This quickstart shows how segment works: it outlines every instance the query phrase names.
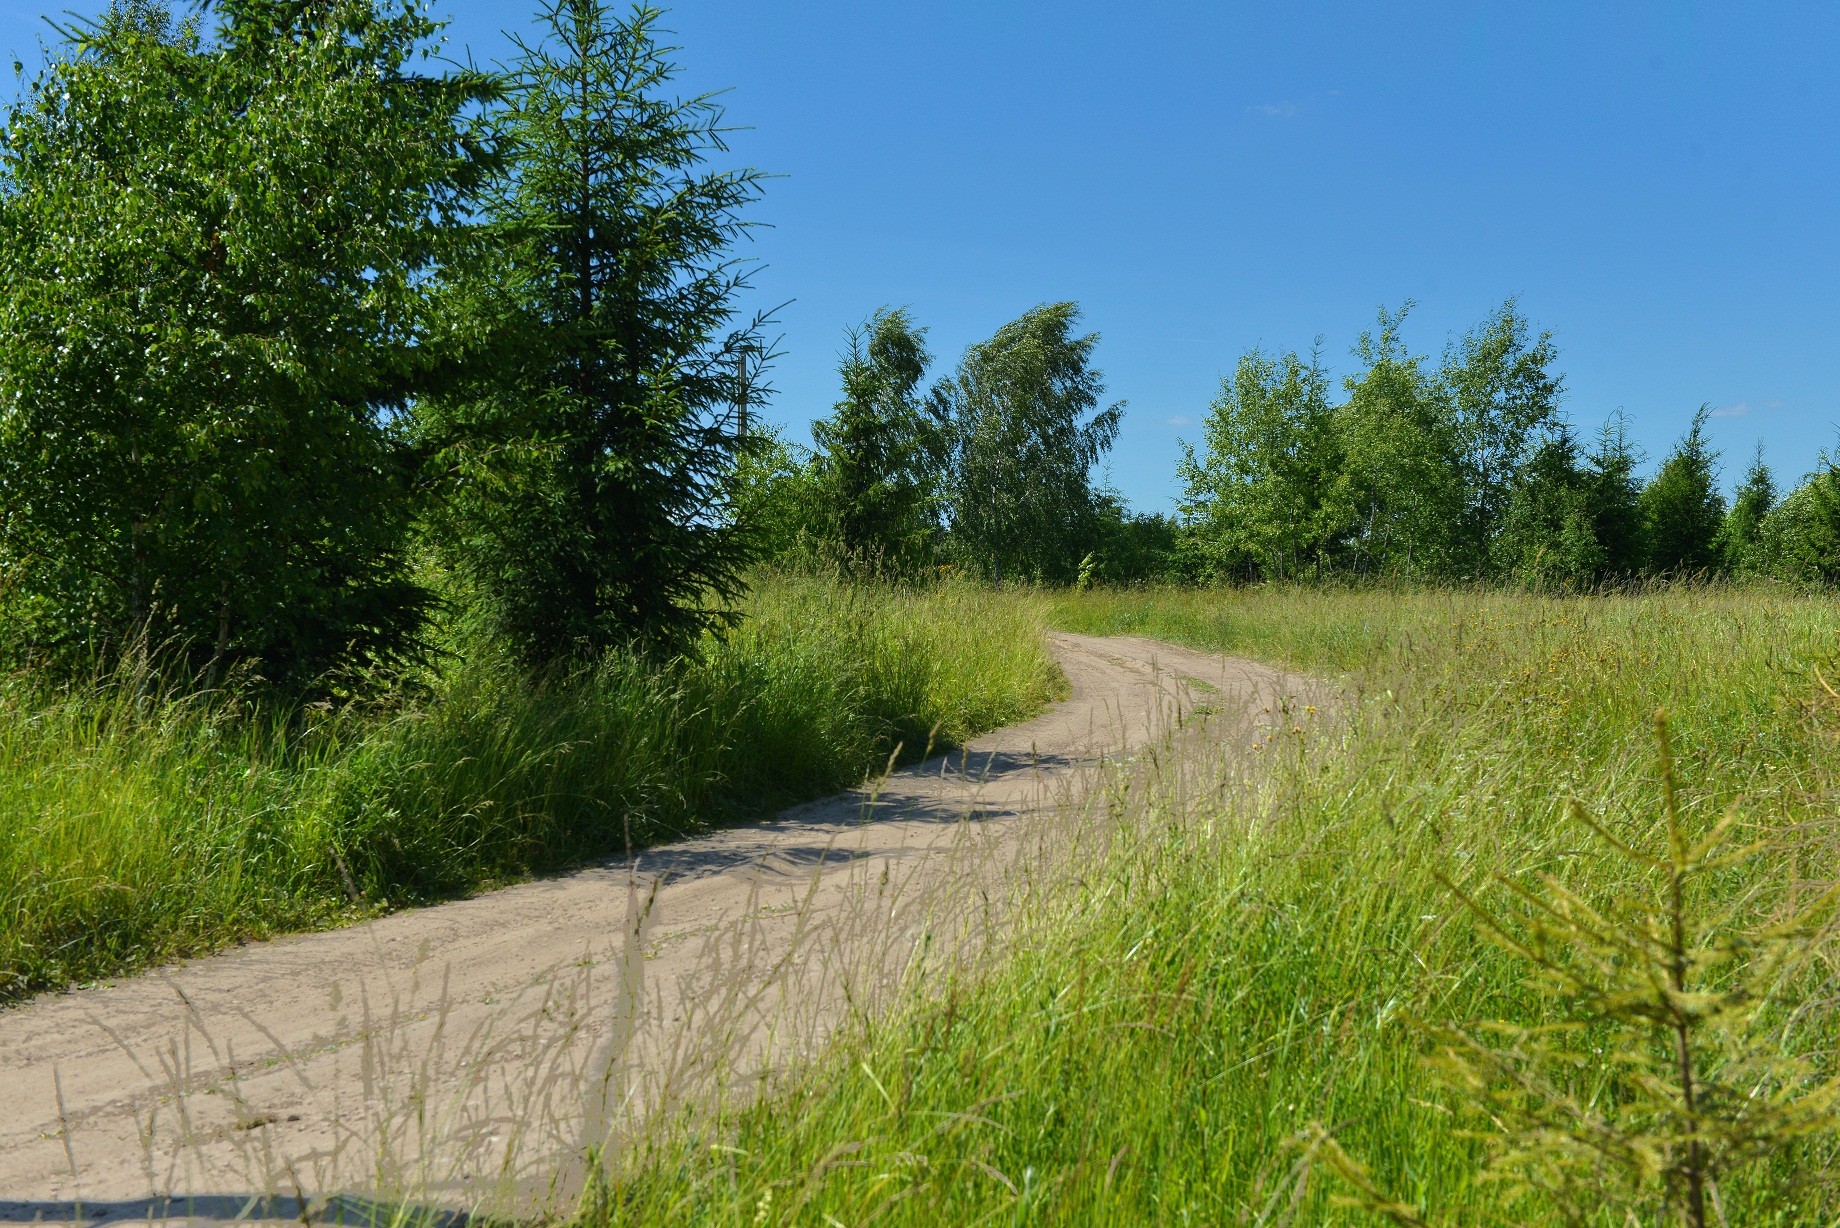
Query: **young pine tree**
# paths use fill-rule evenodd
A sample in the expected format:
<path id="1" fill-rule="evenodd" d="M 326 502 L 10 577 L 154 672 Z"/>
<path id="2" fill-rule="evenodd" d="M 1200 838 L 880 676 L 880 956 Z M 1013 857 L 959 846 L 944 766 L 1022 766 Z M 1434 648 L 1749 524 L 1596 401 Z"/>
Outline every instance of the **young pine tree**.
<path id="1" fill-rule="evenodd" d="M 1641 492 L 1640 507 L 1648 554 L 1647 567 L 1653 574 L 1690 574 L 1715 570 L 1722 564 L 1717 543 L 1725 512 L 1725 502 L 1717 487 L 1717 453 L 1711 449 L 1703 433 L 1711 408 L 1703 405 L 1695 414 L 1690 427 L 1656 475 Z"/>
<path id="2" fill-rule="evenodd" d="M 211 678 L 241 665 L 294 692 L 342 666 L 395 657 L 412 648 L 426 602 L 405 562 L 411 472 L 395 420 L 429 378 L 428 284 L 483 167 L 479 149 L 466 139 L 460 116 L 492 88 L 476 73 L 420 71 L 439 27 L 410 6 L 377 0 L 224 0 L 204 11 L 212 27 L 176 26 L 154 3 L 117 5 L 60 49 L 7 115 L 0 150 L 0 574 L 4 647 L 42 659 L 89 660 L 143 637 Z"/>
<path id="3" fill-rule="evenodd" d="M 1064 302 L 1036 307 L 966 353 L 954 376 L 935 390 L 948 438 L 947 505 L 954 542 L 972 565 L 996 577 L 1073 580 L 1096 532 L 1098 498 L 1090 471 L 1115 440 L 1124 408 L 1122 401 L 1100 410 L 1104 377 L 1090 365 L 1098 334 L 1074 335 L 1080 312 L 1074 303 Z"/>
<path id="4" fill-rule="evenodd" d="M 1724 566 L 1735 574 L 1759 570 L 1763 562 L 1760 556 L 1763 524 L 1776 503 L 1774 479 L 1763 458 L 1761 440 L 1751 466 L 1738 490 L 1721 526 L 1718 545 Z"/>
<path id="5" fill-rule="evenodd" d="M 829 416 L 813 423 L 821 497 L 841 549 L 857 565 L 902 570 L 922 563 L 929 552 L 936 522 L 933 509 L 940 432 L 919 391 L 929 359 L 924 342 L 925 330 L 916 326 L 905 309 L 878 311 L 861 329 L 851 331 L 840 371 L 845 395 Z"/>
<path id="6" fill-rule="evenodd" d="M 420 426 L 443 490 L 433 532 L 440 551 L 496 629 L 529 663 L 546 664 L 630 640 L 678 648 L 722 615 L 750 551 L 726 504 L 738 446 L 731 417 L 737 355 L 758 353 L 758 321 L 731 332 L 735 296 L 748 283 L 731 249 L 747 228 L 739 214 L 759 195 L 758 171 L 708 169 L 708 156 L 724 151 L 722 110 L 707 96 L 680 99 L 667 92 L 675 70 L 656 38 L 660 11 L 645 6 L 617 18 L 605 0 L 550 0 L 538 16 L 542 39 L 519 47 L 497 126 L 514 168 L 490 192 L 481 257 L 457 278 L 447 301 L 453 326 L 488 355 L 471 379 L 423 407 Z"/>
<path id="7" fill-rule="evenodd" d="M 1619 410 L 1604 424 L 1597 445 L 1589 455 L 1585 486 L 1586 502 L 1594 539 L 1602 552 L 1601 575 L 1607 579 L 1623 579 L 1637 574 L 1645 564 L 1646 556 L 1640 505 L 1642 484 L 1635 471 L 1642 459 L 1629 438 L 1626 418 Z"/>
<path id="8" fill-rule="evenodd" d="M 1569 428 L 1560 423 L 1519 466 L 1492 545 L 1495 568 L 1501 573 L 1537 587 L 1558 586 L 1573 587 L 1591 583 L 1603 570 L 1604 552 L 1595 538 L 1589 498 L 1590 476 L 1581 463 L 1578 447 Z"/>

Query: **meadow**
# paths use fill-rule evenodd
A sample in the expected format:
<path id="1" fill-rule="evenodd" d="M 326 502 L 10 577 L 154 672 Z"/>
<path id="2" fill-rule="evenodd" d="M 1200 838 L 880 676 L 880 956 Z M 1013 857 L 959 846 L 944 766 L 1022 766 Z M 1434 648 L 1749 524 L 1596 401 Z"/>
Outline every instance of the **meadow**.
<path id="1" fill-rule="evenodd" d="M 1343 708 L 1250 748 L 1194 736 L 1111 770 L 1078 821 L 1112 828 L 1109 850 L 1022 918 L 1006 953 L 975 975 L 921 987 L 902 1008 L 850 1035 L 769 1098 L 660 1133 L 613 1166 L 581 1210 L 591 1224 L 1681 1223 L 1683 1146 L 1716 1170 L 1703 1223 L 1830 1224 L 1835 1218 L 1833 932 L 1825 923 L 1783 933 L 1791 957 L 1760 965 L 1769 938 L 1721 943 L 1716 935 L 1762 935 L 1830 887 L 1836 848 L 1834 755 L 1840 704 L 1823 683 L 1840 675 L 1840 611 L 1830 599 L 1759 585 L 1566 598 L 1485 591 L 1191 590 L 1067 593 L 1051 598 L 1052 624 L 1080 632 L 1137 634 L 1283 662 L 1337 681 Z M 1704 1005 L 1725 988 L 1755 982 L 1739 1008 L 1699 1018 L 1693 1036 L 1704 1118 L 1762 1123 L 1785 1105 L 1801 1105 L 1800 1127 L 1742 1141 L 1705 1127 L 1695 1141 L 1668 1135 L 1665 1074 L 1672 1052 L 1656 1030 L 1580 1008 L 1549 973 L 1588 965 L 1594 952 L 1541 948 L 1542 902 L 1558 891 L 1637 930 L 1667 916 L 1669 785 L 1682 839 L 1691 844 L 1729 814 L 1736 843 L 1758 846 L 1691 879 L 1679 908 L 1707 934 Z M 1464 1039 L 1512 1052 L 1469 1082 L 1452 1056 Z M 1589 1148 L 1535 1127 L 1545 1117 L 1598 1129 Z M 1501 919 L 1494 937 L 1458 892 Z M 1666 769 L 1656 729 L 1659 710 L 1673 751 Z"/>
<path id="2" fill-rule="evenodd" d="M 175 692 L 131 668 L 85 685 L 52 688 L 28 674 L 0 678 L 0 1003 L 255 938 L 345 923 L 641 848 L 855 784 L 896 758 L 910 759 L 1035 712 L 1064 686 L 1042 642 L 1043 605 L 953 583 L 920 589 L 765 574 L 750 589 L 738 627 L 671 665 L 610 651 L 593 668 L 537 679 L 481 646 L 449 653 L 423 674 L 360 704 L 265 710 L 227 691 Z"/>

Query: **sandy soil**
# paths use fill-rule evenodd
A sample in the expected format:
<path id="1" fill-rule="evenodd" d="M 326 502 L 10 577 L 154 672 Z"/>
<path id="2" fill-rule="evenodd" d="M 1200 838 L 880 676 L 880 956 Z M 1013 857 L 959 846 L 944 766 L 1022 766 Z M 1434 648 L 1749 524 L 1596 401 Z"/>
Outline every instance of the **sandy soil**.
<path id="1" fill-rule="evenodd" d="M 623 861 L 337 931 L 256 944 L 101 987 L 42 997 L 0 1014 L 0 1222 L 326 1217 L 356 1222 L 403 1205 L 523 1209 L 566 1203 L 574 1179 L 567 1166 L 588 1144 L 625 1137 L 648 1116 L 758 1093 L 781 1069 L 915 978 L 939 978 L 987 948 L 1043 881 L 1044 867 L 1081 836 L 1075 823 L 1028 827 L 1044 814 L 1072 814 L 1096 762 L 1148 746 L 1202 706 L 1222 737 L 1255 736 L 1314 688 L 1264 666 L 1137 639 L 1053 636 L 1072 694 L 1046 713 L 864 788 Z"/>

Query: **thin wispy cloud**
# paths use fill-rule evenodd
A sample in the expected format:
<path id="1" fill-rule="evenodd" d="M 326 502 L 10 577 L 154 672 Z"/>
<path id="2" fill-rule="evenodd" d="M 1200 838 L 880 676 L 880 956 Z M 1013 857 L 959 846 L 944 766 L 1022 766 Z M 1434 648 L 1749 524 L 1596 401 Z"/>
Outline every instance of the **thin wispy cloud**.
<path id="1" fill-rule="evenodd" d="M 1260 104 L 1247 108 L 1253 113 L 1269 118 L 1287 118 L 1295 116 L 1300 109 L 1296 102 L 1284 101 L 1285 102 Z"/>
<path id="2" fill-rule="evenodd" d="M 1760 410 L 1772 410 L 1780 407 L 1780 400 L 1769 399 L 1760 401 L 1754 404 L 1748 401 L 1741 401 L 1737 403 L 1718 407 L 1713 410 L 1711 416 L 1715 418 L 1739 418 L 1748 416 Z"/>
<path id="3" fill-rule="evenodd" d="M 1165 417 L 1162 421 L 1163 425 L 1176 428 L 1194 426 L 1197 420 L 1185 415 L 1178 414 Z"/>

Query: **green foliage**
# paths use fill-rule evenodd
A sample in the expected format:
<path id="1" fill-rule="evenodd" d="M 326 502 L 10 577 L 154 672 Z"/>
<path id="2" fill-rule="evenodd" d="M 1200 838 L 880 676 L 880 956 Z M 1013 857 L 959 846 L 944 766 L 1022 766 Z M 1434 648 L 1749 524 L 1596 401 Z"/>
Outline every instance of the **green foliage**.
<path id="1" fill-rule="evenodd" d="M 1628 436 L 1627 421 L 1620 411 L 1611 416 L 1602 428 L 1597 446 L 1590 455 L 1586 490 L 1594 539 L 1602 553 L 1603 573 L 1610 578 L 1632 577 L 1642 568 L 1646 558 L 1640 503 L 1642 484 L 1635 471 L 1640 459 Z"/>
<path id="2" fill-rule="evenodd" d="M 418 428 L 434 456 L 441 497 L 431 540 L 524 660 L 540 665 L 638 638 L 670 648 L 687 645 L 737 596 L 748 546 L 725 507 L 736 450 L 730 405 L 736 355 L 758 351 L 758 323 L 726 334 L 746 273 L 730 251 L 747 227 L 739 213 L 758 196 L 758 172 L 707 170 L 708 156 L 724 151 L 722 110 L 707 96 L 679 100 L 666 93 L 675 70 L 655 38 L 660 11 L 643 5 L 621 20 L 604 0 L 550 0 L 539 13 L 540 42 L 519 45 L 503 107 L 492 119 L 513 167 L 486 192 L 483 208 L 490 223 L 444 299 L 454 331 L 487 355 L 467 379 L 418 410 Z"/>
<path id="3" fill-rule="evenodd" d="M 1827 456 L 1821 457 L 1817 469 L 1763 518 L 1758 530 L 1757 555 L 1768 574 L 1794 581 L 1831 585 L 1840 583 L 1840 470 Z"/>
<path id="4" fill-rule="evenodd" d="M 1560 427 L 1557 408 L 1563 381 L 1550 370 L 1558 357 L 1549 331 L 1535 335 L 1511 298 L 1446 353 L 1439 381 L 1449 399 L 1458 445 L 1458 465 L 1465 503 L 1459 557 L 1468 560 L 1468 569 L 1480 575 L 1507 517 L 1517 489 L 1525 488 L 1521 473 L 1542 435 L 1549 435 Z"/>
<path id="5" fill-rule="evenodd" d="M 1711 406 L 1701 406 L 1690 427 L 1654 477 L 1643 489 L 1639 503 L 1645 543 L 1647 570 L 1657 575 L 1688 575 L 1716 570 L 1721 562 L 1718 539 L 1725 514 L 1725 501 L 1717 489 L 1716 456 L 1703 435 Z"/>
<path id="6" fill-rule="evenodd" d="M 1445 574 L 1458 567 L 1458 531 L 1466 494 L 1459 465 L 1460 436 L 1449 398 L 1422 366 L 1424 359 L 1408 354 L 1399 330 L 1412 306 L 1409 302 L 1393 313 L 1382 311 L 1376 329 L 1363 334 L 1354 351 L 1363 368 L 1344 382 L 1348 400 L 1335 413 L 1343 460 L 1328 498 L 1343 526 L 1349 562 L 1361 574 Z"/>
<path id="7" fill-rule="evenodd" d="M 1308 364 L 1293 351 L 1274 358 L 1256 350 L 1243 356 L 1211 407 L 1204 426 L 1205 450 L 1200 456 L 1187 444 L 1177 473 L 1185 486 L 1181 510 L 1188 519 L 1196 570 L 1207 579 L 1287 578 L 1320 566 L 1342 527 L 1326 499 L 1342 466 L 1341 441 L 1332 420 L 1327 377 L 1314 354 Z"/>
<path id="8" fill-rule="evenodd" d="M 827 516 L 816 461 L 806 450 L 786 442 L 775 427 L 750 428 L 749 444 L 738 454 L 730 503 L 735 524 L 748 538 L 756 554 L 771 563 L 804 567 L 833 561 L 832 519 Z"/>
<path id="9" fill-rule="evenodd" d="M 882 309 L 860 329 L 852 330 L 840 368 L 844 397 L 829 416 L 813 423 L 819 498 L 844 556 L 860 566 L 910 573 L 931 559 L 937 527 L 936 493 L 942 440 L 939 425 L 919 393 L 930 358 L 924 344 L 925 330 L 915 325 L 906 309 Z"/>
<path id="10" fill-rule="evenodd" d="M 1491 543 L 1498 572 L 1539 587 L 1575 587 L 1591 583 L 1604 569 L 1605 554 L 1596 537 L 1591 505 L 1591 475 L 1582 467 L 1577 445 L 1569 428 L 1561 424 L 1515 469 L 1500 529 Z"/>
<path id="11" fill-rule="evenodd" d="M 1203 453 L 1188 448 L 1180 467 L 1188 529 L 1185 548 L 1197 573 L 1219 579 L 1268 580 L 1337 572 L 1467 578 L 1515 568 L 1531 549 L 1528 510 L 1511 511 L 1518 490 L 1525 504 L 1528 464 L 1540 439 L 1556 429 L 1560 379 L 1549 370 L 1557 358 L 1548 333 L 1536 335 L 1511 300 L 1450 347 L 1435 372 L 1407 350 L 1400 330 L 1412 304 L 1386 313 L 1355 347 L 1360 369 L 1343 383 L 1347 400 L 1334 406 L 1319 356 L 1246 354 L 1209 412 Z M 1513 542 L 1502 543 L 1511 514 L 1517 517 Z"/>
<path id="12" fill-rule="evenodd" d="M 1762 540 L 1763 525 L 1776 503 L 1776 489 L 1773 477 L 1763 458 L 1763 448 L 1760 440 L 1753 462 L 1736 494 L 1721 526 L 1718 545 L 1724 567 L 1734 573 L 1756 572 L 1763 567 Z"/>
<path id="13" fill-rule="evenodd" d="M 1102 375 L 1090 365 L 1098 334 L 1074 335 L 1080 311 L 1072 302 L 1037 306 L 966 352 L 954 375 L 935 390 L 947 437 L 946 508 L 954 544 L 968 563 L 997 578 L 1034 578 L 1063 583 L 1073 579 L 1093 537 L 1098 504 L 1090 469 L 1110 448 L 1122 420 L 1123 402 L 1098 409 L 1104 388 Z"/>
<path id="14" fill-rule="evenodd" d="M 395 421 L 439 366 L 429 322 L 428 283 L 484 163 L 460 116 L 492 92 L 488 79 L 468 71 L 422 72 L 439 27 L 406 0 L 219 0 L 208 34 L 149 3 L 122 5 L 63 45 L 7 114 L 0 163 L 0 651 L 71 668 L 139 641 L 160 644 L 194 671 L 243 667 L 296 692 L 331 670 L 398 658 L 413 650 L 428 598 L 411 580 L 405 556 L 410 471 Z"/>
<path id="15" fill-rule="evenodd" d="M 952 583 L 913 589 L 758 575 L 740 628 L 671 666 L 618 650 L 571 674 L 535 679 L 486 645 L 454 655 L 418 689 L 368 705 L 306 711 L 254 708 L 219 694 L 164 694 L 133 674 L 54 692 L 29 675 L 0 676 L 0 1001 L 279 931 L 335 923 L 654 843 L 858 782 L 901 745 L 911 759 L 935 737 L 944 746 L 1033 713 L 1061 684 L 1042 643 L 1040 605 Z"/>

